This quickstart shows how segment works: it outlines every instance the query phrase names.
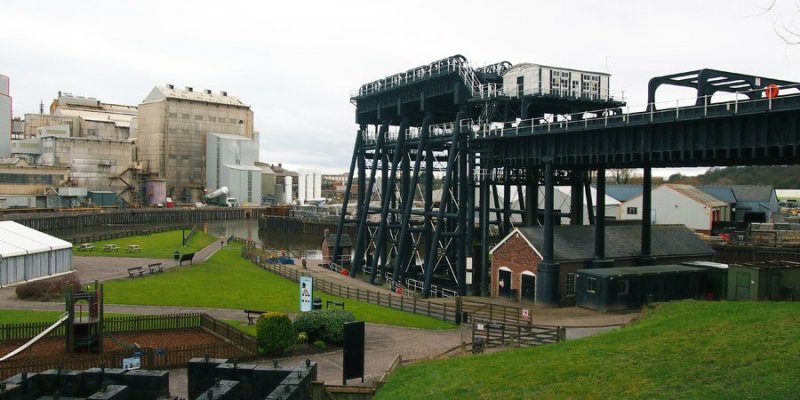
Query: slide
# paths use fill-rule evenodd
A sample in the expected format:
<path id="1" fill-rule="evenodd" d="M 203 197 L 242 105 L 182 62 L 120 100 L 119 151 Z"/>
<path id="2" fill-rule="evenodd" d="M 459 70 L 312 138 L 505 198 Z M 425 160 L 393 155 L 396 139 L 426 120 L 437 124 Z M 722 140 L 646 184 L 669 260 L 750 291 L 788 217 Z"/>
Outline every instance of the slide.
<path id="1" fill-rule="evenodd" d="M 4 361 L 13 357 L 26 349 L 51 332 L 65 322 L 68 318 L 69 314 L 65 312 L 56 322 L 21 346 L 8 354 L 1 358 L 0 357 L 0 362 Z"/>

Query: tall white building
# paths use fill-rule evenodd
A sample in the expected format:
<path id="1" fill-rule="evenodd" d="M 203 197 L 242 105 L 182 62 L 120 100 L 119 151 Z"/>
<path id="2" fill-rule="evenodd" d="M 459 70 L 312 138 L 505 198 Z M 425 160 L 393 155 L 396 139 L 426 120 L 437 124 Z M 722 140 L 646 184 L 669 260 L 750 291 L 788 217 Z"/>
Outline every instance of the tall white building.
<path id="1" fill-rule="evenodd" d="M 10 156 L 10 148 L 12 128 L 12 100 L 10 96 L 9 80 L 8 76 L 0 75 L 0 158 L 5 158 Z"/>
<path id="2" fill-rule="evenodd" d="M 243 205 L 250 204 L 261 205 L 261 197 L 262 169 L 254 164 L 258 159 L 258 141 L 257 134 L 255 140 L 239 135 L 219 133 L 209 133 L 206 142 L 206 171 L 207 193 L 224 186 L 228 187 L 229 191 L 228 196 L 236 198 L 239 203 Z"/>
<path id="3" fill-rule="evenodd" d="M 322 198 L 321 192 L 322 184 L 322 172 L 318 170 L 300 169 L 298 176 L 298 203 L 303 204 L 309 200 Z"/>

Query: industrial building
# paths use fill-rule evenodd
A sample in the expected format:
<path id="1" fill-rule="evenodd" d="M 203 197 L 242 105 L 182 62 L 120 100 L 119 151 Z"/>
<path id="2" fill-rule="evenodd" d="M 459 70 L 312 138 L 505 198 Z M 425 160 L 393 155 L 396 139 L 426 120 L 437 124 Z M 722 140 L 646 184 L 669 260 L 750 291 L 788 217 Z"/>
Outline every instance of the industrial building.
<path id="1" fill-rule="evenodd" d="M 261 205 L 261 199 L 262 169 L 255 165 L 258 158 L 258 140 L 253 140 L 240 135 L 209 133 L 206 142 L 206 185 L 208 193 L 225 186 L 229 189 L 228 198 L 235 198 L 241 205 Z"/>
<path id="2" fill-rule="evenodd" d="M 75 96 L 70 93 L 59 92 L 57 98 L 52 101 L 49 110 L 49 114 L 44 114 L 44 110 L 39 114 L 25 114 L 25 138 L 33 138 L 39 136 L 42 128 L 65 124 L 67 128 L 67 136 L 97 138 L 116 140 L 126 140 L 136 135 L 131 132 L 131 126 L 138 113 L 136 106 L 106 103 L 92 97 Z"/>
<path id="3" fill-rule="evenodd" d="M 207 140 L 209 133 L 237 135 L 253 141 L 253 113 L 248 105 L 224 91 L 215 93 L 210 90 L 194 90 L 191 86 L 181 90 L 169 85 L 161 87 L 155 87 L 138 107 L 138 160 L 142 162 L 143 170 L 147 171 L 155 177 L 165 179 L 167 187 L 167 195 L 177 201 L 186 202 L 194 202 L 202 199 L 208 189 L 206 165 Z"/>
<path id="4" fill-rule="evenodd" d="M 732 216 L 730 204 L 722 201 L 690 185 L 676 184 L 663 184 L 652 190 L 651 221 L 657 224 L 683 224 L 699 233 L 710 234 L 714 221 L 730 221 Z M 620 203 L 617 219 L 624 220 L 642 220 L 642 195 L 640 194 Z"/>
<path id="5" fill-rule="evenodd" d="M 8 77 L 0 74 L 0 159 L 10 156 L 10 145 L 12 133 L 12 100 L 10 96 L 10 82 Z"/>
<path id="6" fill-rule="evenodd" d="M 320 170 L 300 169 L 298 173 L 298 192 L 297 199 L 299 204 L 302 205 L 309 201 L 315 200 L 317 201 L 322 200 L 322 174 Z"/>
<path id="7" fill-rule="evenodd" d="M 31 166 L 26 160 L 19 158 L 8 158 L 0 162 L 0 208 L 23 207 L 47 207 L 46 196 L 48 188 L 62 185 L 68 180 L 69 168 L 62 166 Z"/>
<path id="8" fill-rule="evenodd" d="M 30 228 L 12 221 L 0 221 L 0 287 L 71 272 L 73 270 L 72 263 L 72 244 L 65 241 Z"/>

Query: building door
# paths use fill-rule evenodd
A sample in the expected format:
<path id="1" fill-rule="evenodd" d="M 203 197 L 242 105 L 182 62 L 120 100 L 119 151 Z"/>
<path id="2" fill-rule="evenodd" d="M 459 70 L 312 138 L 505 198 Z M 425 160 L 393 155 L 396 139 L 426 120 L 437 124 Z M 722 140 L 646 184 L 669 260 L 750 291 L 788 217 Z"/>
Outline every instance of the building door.
<path id="1" fill-rule="evenodd" d="M 521 279 L 521 289 L 522 293 L 521 296 L 522 300 L 532 301 L 531 302 L 535 301 L 535 283 L 536 277 L 531 274 L 522 274 Z"/>
<path id="2" fill-rule="evenodd" d="M 521 98 L 524 94 L 524 76 L 518 76 L 516 81 L 517 85 L 517 96 Z"/>
<path id="3" fill-rule="evenodd" d="M 736 275 L 735 300 L 750 300 L 750 274 L 747 272 L 737 272 Z"/>
<path id="4" fill-rule="evenodd" d="M 511 292 L 512 287 L 511 280 L 511 271 L 502 267 L 499 271 L 498 284 L 498 292 L 500 297 L 509 297 Z"/>

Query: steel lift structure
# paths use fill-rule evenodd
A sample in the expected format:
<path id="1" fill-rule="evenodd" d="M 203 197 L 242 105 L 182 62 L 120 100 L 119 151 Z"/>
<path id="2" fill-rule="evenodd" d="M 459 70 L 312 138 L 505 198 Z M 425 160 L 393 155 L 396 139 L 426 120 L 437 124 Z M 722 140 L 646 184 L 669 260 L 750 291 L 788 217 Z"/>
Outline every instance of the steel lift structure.
<path id="1" fill-rule="evenodd" d="M 474 69 L 463 56 L 456 55 L 363 85 L 350 99 L 356 107 L 357 132 L 337 234 L 349 223 L 357 227 L 350 275 L 368 273 L 370 282 L 421 289 L 423 296 L 487 294 L 490 245 L 513 230 L 513 224 L 543 225 L 546 240 L 536 282 L 536 302 L 546 305 L 559 304 L 559 267 L 553 259 L 553 227 L 561 217 L 553 208 L 553 186 L 567 185 L 572 187 L 570 224 L 582 224 L 585 192 L 589 222 L 596 225 L 596 266 L 605 266 L 603 201 L 606 168 L 645 168 L 641 262 L 653 263 L 649 250 L 650 169 L 660 167 L 795 163 L 800 135 L 800 99 L 796 83 L 713 70 L 702 70 L 653 78 L 649 85 L 650 105 L 643 113 L 623 113 L 625 103 L 605 94 L 566 89 L 560 91 L 524 88 L 520 79 L 513 91 L 503 87 L 503 76 L 512 66 L 508 61 Z M 666 84 L 697 88 L 697 102 L 692 106 L 656 110 L 654 98 L 657 87 Z M 590 172 L 597 176 L 597 217 L 589 195 Z M 719 91 L 736 94 L 734 101 L 712 102 L 711 96 Z M 355 212 L 348 214 L 351 188 L 356 187 Z M 341 235 L 337 235 L 332 260 L 338 260 Z M 544 210 L 539 210 L 539 187 L 544 185 Z"/>

